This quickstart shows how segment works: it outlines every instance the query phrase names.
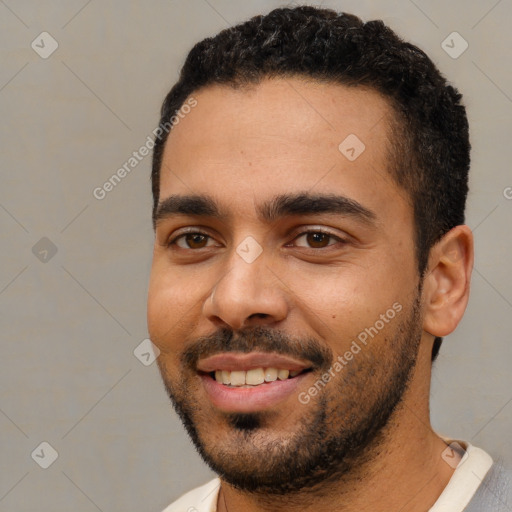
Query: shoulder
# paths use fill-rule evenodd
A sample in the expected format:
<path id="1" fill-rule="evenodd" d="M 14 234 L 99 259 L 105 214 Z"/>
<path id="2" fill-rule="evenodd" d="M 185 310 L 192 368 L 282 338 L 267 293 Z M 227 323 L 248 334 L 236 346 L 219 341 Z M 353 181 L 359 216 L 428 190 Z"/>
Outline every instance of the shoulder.
<path id="1" fill-rule="evenodd" d="M 481 483 L 477 492 L 464 512 L 471 512 L 475 511 L 509 512 L 512 508 L 512 468 L 505 466 L 502 460 L 497 460 L 490 469 Z"/>
<path id="2" fill-rule="evenodd" d="M 216 512 L 216 507 L 218 494 L 220 487 L 220 478 L 215 478 L 209 482 L 188 492 L 167 507 L 161 512 Z"/>

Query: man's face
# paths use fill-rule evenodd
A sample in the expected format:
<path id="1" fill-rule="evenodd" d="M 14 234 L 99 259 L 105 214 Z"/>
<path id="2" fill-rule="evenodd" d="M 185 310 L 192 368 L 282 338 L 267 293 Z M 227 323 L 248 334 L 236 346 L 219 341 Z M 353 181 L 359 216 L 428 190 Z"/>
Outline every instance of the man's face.
<path id="1" fill-rule="evenodd" d="M 392 181 L 387 168 L 390 110 L 385 100 L 371 90 L 292 79 L 266 80 L 248 91 L 214 86 L 194 94 L 198 104 L 173 128 L 166 145 L 160 179 L 160 202 L 148 303 L 148 323 L 151 339 L 160 350 L 158 364 L 169 395 L 203 457 L 227 481 L 245 490 L 286 493 L 346 472 L 369 443 L 375 440 L 399 403 L 413 369 L 422 332 L 412 210 L 406 194 Z"/>

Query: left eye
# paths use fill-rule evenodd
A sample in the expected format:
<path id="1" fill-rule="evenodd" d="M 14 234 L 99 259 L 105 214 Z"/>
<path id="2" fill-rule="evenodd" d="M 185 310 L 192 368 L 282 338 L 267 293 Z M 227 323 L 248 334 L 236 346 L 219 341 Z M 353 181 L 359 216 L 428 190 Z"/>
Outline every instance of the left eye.
<path id="1" fill-rule="evenodd" d="M 320 231 L 309 231 L 301 234 L 295 238 L 295 242 L 302 240 L 305 242 L 302 244 L 298 243 L 297 245 L 301 247 L 319 248 L 323 248 L 343 240 L 331 234 Z"/>

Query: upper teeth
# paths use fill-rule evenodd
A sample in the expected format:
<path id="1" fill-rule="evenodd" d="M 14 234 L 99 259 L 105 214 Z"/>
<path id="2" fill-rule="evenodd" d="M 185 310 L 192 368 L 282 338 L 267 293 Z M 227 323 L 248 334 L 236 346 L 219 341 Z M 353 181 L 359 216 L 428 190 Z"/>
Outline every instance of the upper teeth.
<path id="1" fill-rule="evenodd" d="M 246 385 L 259 385 L 265 382 L 272 382 L 278 380 L 285 380 L 300 373 L 300 371 L 290 371 L 286 369 L 266 368 L 258 368 L 245 371 L 233 371 L 219 370 L 215 371 L 215 380 L 220 383 L 238 387 Z"/>

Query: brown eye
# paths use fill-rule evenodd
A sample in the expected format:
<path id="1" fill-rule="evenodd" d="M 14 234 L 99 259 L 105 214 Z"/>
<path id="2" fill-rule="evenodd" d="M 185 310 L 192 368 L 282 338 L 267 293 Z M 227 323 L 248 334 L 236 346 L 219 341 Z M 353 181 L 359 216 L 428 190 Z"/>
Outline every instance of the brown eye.
<path id="1" fill-rule="evenodd" d="M 176 237 L 176 238 L 169 243 L 169 246 L 175 245 L 182 249 L 201 249 L 206 247 L 209 245 L 209 241 L 211 237 L 205 234 L 197 232 L 191 232 L 189 233 L 185 233 Z"/>
<path id="2" fill-rule="evenodd" d="M 205 247 L 207 242 L 207 236 L 197 233 L 190 233 L 192 234 L 188 234 L 184 237 L 185 241 L 189 248 L 196 249 Z"/>
<path id="3" fill-rule="evenodd" d="M 321 232 L 311 232 L 306 235 L 306 239 L 309 245 L 314 248 L 321 248 L 326 247 L 329 243 L 329 239 L 332 238 L 331 236 Z"/>
<path id="4" fill-rule="evenodd" d="M 344 242 L 339 237 L 329 233 L 321 231 L 316 230 L 312 230 L 301 233 L 294 241 L 294 244 L 299 247 L 303 247 L 313 249 L 322 249 L 335 244 L 338 242 Z"/>

